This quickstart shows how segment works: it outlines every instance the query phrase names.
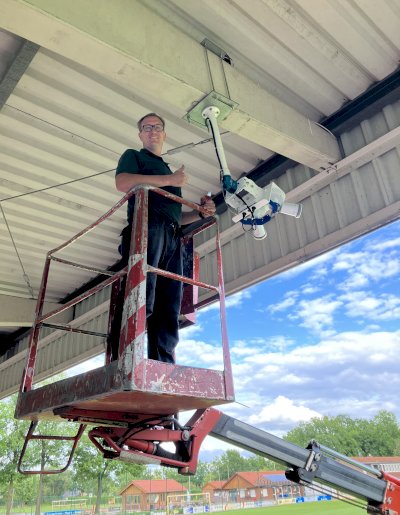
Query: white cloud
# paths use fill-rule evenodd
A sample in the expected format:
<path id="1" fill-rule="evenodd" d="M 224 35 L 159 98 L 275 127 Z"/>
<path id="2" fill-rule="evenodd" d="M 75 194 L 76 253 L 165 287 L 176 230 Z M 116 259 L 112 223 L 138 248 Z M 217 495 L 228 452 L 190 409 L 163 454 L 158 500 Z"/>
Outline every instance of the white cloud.
<path id="1" fill-rule="evenodd" d="M 269 432 L 282 435 L 296 425 L 299 420 L 309 420 L 312 416 L 347 414 L 353 417 L 361 417 L 372 416 L 382 409 L 387 409 L 395 412 L 400 418 L 400 409 L 394 400 L 400 387 L 400 378 L 398 371 L 400 364 L 400 332 L 378 332 L 370 333 L 353 331 L 340 333 L 328 338 L 322 339 L 317 343 L 284 350 L 267 350 L 263 347 L 252 353 L 242 355 L 239 363 L 234 363 L 233 368 L 235 389 L 238 402 L 245 404 L 248 408 L 237 405 L 224 407 L 223 411 L 237 418 L 262 427 Z"/>
<path id="2" fill-rule="evenodd" d="M 365 330 L 367 331 L 376 332 L 382 329 L 381 328 L 378 324 L 369 324 L 365 326 Z"/>
<path id="3" fill-rule="evenodd" d="M 256 349 L 263 348 L 266 350 L 283 351 L 293 346 L 295 342 L 292 338 L 281 336 L 283 335 L 276 335 L 270 337 L 266 339 L 252 339 L 251 344 L 256 343 Z"/>
<path id="4" fill-rule="evenodd" d="M 348 332 L 337 334 L 312 345 L 283 350 L 269 349 L 263 345 L 241 354 L 237 351 L 245 348 L 245 341 L 235 342 L 233 356 L 240 359 L 233 367 L 237 403 L 221 407 L 223 412 L 275 434 L 284 434 L 302 420 L 308 420 L 313 417 L 325 415 L 332 416 L 345 413 L 355 417 L 373 416 L 379 409 L 399 410 L 395 402 L 400 382 L 398 371 L 400 360 L 398 350 L 400 342 L 400 331 L 393 333 L 382 331 L 370 334 L 362 332 Z M 201 360 L 205 347 L 197 342 L 192 347 L 193 352 L 197 351 Z"/>
<path id="5" fill-rule="evenodd" d="M 396 276 L 400 273 L 400 260 L 397 252 L 384 253 L 378 250 L 373 252 L 369 250 L 364 252 L 343 252 L 339 254 L 332 268 L 335 271 L 343 271 L 347 272 L 347 277 L 339 287 L 343 290 L 351 290 L 364 287 L 368 285 L 372 282 L 376 282 Z"/>
<path id="6" fill-rule="evenodd" d="M 338 253 L 332 267 L 333 271 L 342 270 L 351 270 L 361 262 L 365 260 L 366 253 L 360 251 L 358 252 L 353 252 L 343 251 Z"/>
<path id="7" fill-rule="evenodd" d="M 183 339 L 181 338 L 187 339 L 193 337 L 193 336 L 203 332 L 203 326 L 196 319 L 196 323 L 192 325 L 186 327 L 180 330 L 180 338 Z"/>
<path id="8" fill-rule="evenodd" d="M 284 299 L 283 301 L 273 304 L 267 308 L 270 312 L 274 313 L 276 312 L 283 311 L 296 304 L 298 295 L 298 292 L 292 291 L 285 293 Z"/>
<path id="9" fill-rule="evenodd" d="M 305 295 L 310 295 L 318 292 L 322 289 L 316 286 L 306 286 L 301 289 L 301 293 Z"/>
<path id="10" fill-rule="evenodd" d="M 91 370 L 104 366 L 105 358 L 105 354 L 103 353 L 83 362 L 71 368 L 66 371 L 66 376 L 69 377 L 85 373 Z"/>
<path id="11" fill-rule="evenodd" d="M 283 322 L 286 315 L 292 326 L 296 323 L 311 333 L 326 337 L 335 334 L 337 322 L 343 321 L 343 313 L 361 326 L 370 326 L 369 322 L 381 322 L 398 319 L 400 315 L 400 297 L 384 291 L 385 286 L 392 288 L 400 273 L 400 238 L 380 241 L 375 240 L 371 241 L 366 238 L 357 242 L 358 249 L 362 241 L 362 250 L 352 251 L 354 243 L 343 248 L 339 248 L 297 267 L 297 273 L 308 271 L 307 282 L 304 286 L 287 292 L 267 310 L 273 314 L 281 313 L 282 320 L 274 319 Z M 365 291 L 373 284 L 375 292 Z M 377 283 L 381 291 L 375 291 Z M 320 299 L 315 294 L 322 292 Z M 286 279 L 288 273 L 280 275 Z"/>
<path id="12" fill-rule="evenodd" d="M 400 387 L 400 378 L 398 371 L 400 364 L 400 332 L 375 332 L 353 331 L 339 333 L 312 344 L 294 347 L 282 336 L 276 338 L 282 345 L 270 346 L 270 339 L 237 340 L 232 347 L 233 373 L 237 402 L 218 408 L 227 414 L 277 435 L 282 435 L 301 422 L 317 416 L 347 414 L 353 417 L 366 417 L 375 415 L 381 408 L 395 412 L 400 418 L 400 408 L 394 400 Z M 201 341 L 191 340 L 182 342 L 182 364 L 212 368 L 222 364 L 222 356 L 216 359 L 216 347 Z"/>
<path id="13" fill-rule="evenodd" d="M 181 365 L 205 368 L 219 370 L 223 369 L 222 345 L 215 345 L 199 340 L 182 338 L 177 348 L 177 354 L 176 358 L 178 363 Z"/>
<path id="14" fill-rule="evenodd" d="M 345 291 L 359 288 L 363 288 L 369 284 L 369 277 L 360 271 L 351 274 L 346 280 L 342 282 L 341 286 L 339 287 L 340 289 Z"/>
<path id="15" fill-rule="evenodd" d="M 313 280 L 320 280 L 325 279 L 329 272 L 329 270 L 328 266 L 320 266 L 314 270 L 313 271 L 311 278 Z"/>
<path id="16" fill-rule="evenodd" d="M 343 302 L 347 316 L 355 318 L 360 318 L 372 321 L 383 321 L 399 319 L 400 317 L 400 297 L 388 293 L 374 294 L 364 291 L 356 291 L 342 295 L 338 298 Z"/>
<path id="17" fill-rule="evenodd" d="M 287 280 L 299 275 L 305 272 L 305 271 L 320 267 L 327 262 L 331 261 L 339 251 L 339 249 L 334 249 L 323 254 L 298 265 L 286 271 L 279 275 L 279 279 Z"/>
<path id="18" fill-rule="evenodd" d="M 269 405 L 263 407 L 259 413 L 253 415 L 248 418 L 249 422 L 256 425 L 265 423 L 280 422 L 290 423 L 296 425 L 300 422 L 304 421 L 308 421 L 312 418 L 317 417 L 321 417 L 320 413 L 305 406 L 297 405 L 290 399 L 284 396 L 280 395 L 273 400 Z"/>
<path id="19" fill-rule="evenodd" d="M 244 340 L 238 340 L 234 342 L 234 343 L 230 348 L 230 353 L 234 360 L 235 357 L 240 358 L 241 358 L 245 356 L 249 356 L 253 355 L 255 351 L 254 347 Z"/>
<path id="20" fill-rule="evenodd" d="M 207 436 L 203 442 L 200 453 L 200 459 L 203 459 L 201 455 L 211 451 L 215 456 L 215 453 L 222 453 L 228 450 L 237 450 L 242 451 L 234 446 L 220 440 Z"/>
<path id="21" fill-rule="evenodd" d="M 236 307 L 240 307 L 243 303 L 246 300 L 251 298 L 250 290 L 246 289 L 248 290 L 243 290 L 232 295 L 227 297 L 226 300 L 226 306 L 227 308 Z"/>
<path id="22" fill-rule="evenodd" d="M 233 361 L 237 363 L 241 359 L 245 357 L 259 356 L 261 353 L 265 353 L 271 351 L 283 351 L 293 346 L 295 342 L 293 339 L 280 335 L 276 335 L 266 338 L 250 338 L 246 340 L 235 340 L 230 346 L 230 351 Z"/>
<path id="23" fill-rule="evenodd" d="M 301 300 L 293 314 L 289 317 L 295 320 L 301 319 L 300 325 L 318 334 L 330 328 L 333 324 L 333 316 L 335 312 L 342 304 L 342 302 L 333 299 L 330 295 L 323 297 L 311 300 Z"/>
<path id="24" fill-rule="evenodd" d="M 377 250 L 381 252 L 384 250 L 390 249 L 391 248 L 400 247 L 400 237 L 396 238 L 390 239 L 384 241 L 380 241 L 372 244 L 367 247 L 372 250 Z"/>
<path id="25" fill-rule="evenodd" d="M 251 298 L 251 294 L 249 289 L 243 290 L 226 297 L 225 304 L 226 308 L 241 307 L 246 299 Z M 220 305 L 218 301 L 209 305 L 204 308 L 202 308 L 200 313 L 203 314 L 211 310 L 219 310 Z"/>

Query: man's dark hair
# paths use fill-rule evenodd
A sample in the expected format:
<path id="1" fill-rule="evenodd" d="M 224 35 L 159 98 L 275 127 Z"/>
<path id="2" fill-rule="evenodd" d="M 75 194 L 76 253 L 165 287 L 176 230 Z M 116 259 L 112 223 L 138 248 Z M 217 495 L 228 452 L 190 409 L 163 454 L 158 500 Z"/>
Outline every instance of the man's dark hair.
<path id="1" fill-rule="evenodd" d="M 137 126 L 140 132 L 142 128 L 141 126 L 144 119 L 151 116 L 159 118 L 159 119 L 163 126 L 164 129 L 165 127 L 165 121 L 159 114 L 152 112 L 145 115 L 137 122 Z"/>

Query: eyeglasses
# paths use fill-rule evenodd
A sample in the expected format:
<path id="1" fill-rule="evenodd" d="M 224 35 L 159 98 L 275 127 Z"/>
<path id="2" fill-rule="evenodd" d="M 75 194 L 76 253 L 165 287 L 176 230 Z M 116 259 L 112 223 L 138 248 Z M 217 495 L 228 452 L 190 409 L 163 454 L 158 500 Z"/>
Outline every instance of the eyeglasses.
<path id="1" fill-rule="evenodd" d="M 150 132 L 153 130 L 156 132 L 161 132 L 164 130 L 164 126 L 161 124 L 155 124 L 153 125 L 147 124 L 142 126 L 141 131 L 146 132 Z"/>

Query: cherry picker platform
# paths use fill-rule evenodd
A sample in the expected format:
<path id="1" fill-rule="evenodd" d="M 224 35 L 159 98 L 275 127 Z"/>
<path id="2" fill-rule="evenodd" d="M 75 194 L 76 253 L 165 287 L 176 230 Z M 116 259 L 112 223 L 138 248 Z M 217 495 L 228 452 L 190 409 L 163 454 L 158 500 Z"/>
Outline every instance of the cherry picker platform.
<path id="1" fill-rule="evenodd" d="M 158 427 L 173 427 L 178 423 L 171 415 L 188 409 L 202 409 L 234 400 L 234 394 L 226 325 L 222 259 L 218 228 L 215 217 L 211 219 L 202 226 L 185 237 L 185 244 L 193 246 L 194 236 L 208 227 L 215 227 L 218 285 L 209 285 L 199 280 L 198 259 L 194 259 L 191 272 L 182 277 L 147 265 L 148 195 L 149 190 L 201 212 L 202 207 L 160 189 L 141 186 L 130 191 L 102 217 L 62 245 L 47 254 L 36 310 L 35 322 L 32 331 L 15 414 L 16 418 L 32 420 L 22 454 L 22 458 L 29 440 L 44 438 L 33 433 L 39 420 L 60 418 L 80 422 L 81 426 L 73 442 L 74 449 L 86 424 L 104 424 L 114 427 L 148 424 L 150 419 Z M 203 304 L 195 302 L 198 287 L 208 290 L 220 300 L 223 370 L 212 370 L 154 361 L 145 357 L 146 307 L 146 277 L 149 272 L 180 281 L 191 287 L 192 312 Z M 51 262 L 55 262 L 90 270 L 94 268 L 60 259 L 56 254 L 82 237 L 108 218 L 128 200 L 131 195 L 135 195 L 135 205 L 128 265 L 118 272 L 96 271 L 108 276 L 102 283 L 53 311 L 43 315 L 43 307 Z M 107 338 L 110 332 L 115 309 L 115 301 L 124 276 L 126 281 L 120 336 L 117 350 L 107 343 L 104 367 L 37 388 L 32 388 L 37 358 L 39 334 L 43 326 Z M 75 327 L 52 324 L 48 319 L 72 306 L 112 284 L 108 334 L 96 333 Z M 185 314 L 189 311 L 186 301 Z"/>
<path id="2" fill-rule="evenodd" d="M 370 514 L 400 515 L 400 479 L 368 467 L 324 447 L 313 440 L 305 449 L 226 415 L 212 407 L 234 401 L 234 394 L 226 326 L 224 289 L 221 250 L 216 219 L 211 220 L 198 231 L 215 225 L 218 287 L 200 281 L 195 259 L 192 274 L 179 276 L 148 266 L 146 260 L 148 187 L 138 187 L 130 192 L 100 219 L 47 255 L 28 352 L 15 414 L 16 418 L 32 420 L 17 467 L 22 474 L 52 474 L 64 471 L 70 464 L 78 442 L 88 425 L 93 426 L 88 433 L 89 438 L 106 459 L 119 459 L 134 463 L 155 464 L 176 468 L 180 474 L 195 474 L 201 442 L 209 435 L 287 466 L 286 478 L 320 491 L 341 492 L 340 498 L 367 509 Z M 184 282 L 194 289 L 191 295 L 193 312 L 203 304 L 192 300 L 197 298 L 195 289 L 201 287 L 213 292 L 220 300 L 222 346 L 224 369 L 219 371 L 158 362 L 145 358 L 145 337 L 146 323 L 145 300 L 145 282 L 148 271 Z M 45 326 L 107 338 L 107 334 L 95 333 L 67 325 L 63 326 L 47 322 L 52 316 L 76 304 L 104 287 L 112 285 L 109 331 L 113 314 L 113 304 L 125 274 L 126 280 L 123 320 L 118 350 L 106 345 L 105 366 L 98 369 L 37 388 L 33 388 L 40 328 Z M 132 194 L 136 195 L 130 254 L 128 266 L 117 272 L 101 271 L 108 276 L 102 283 L 67 303 L 61 309 L 42 314 L 50 265 L 53 260 L 67 265 L 94 270 L 56 257 L 55 253 L 71 244 L 114 213 Z M 72 441 L 70 454 L 65 466 L 55 470 L 26 470 L 23 466 L 23 459 L 30 440 L 53 440 Z M 56 436 L 35 434 L 36 425 L 43 419 L 67 420 L 80 424 L 75 436 Z M 169 194 L 162 190 L 150 188 L 158 193 L 200 211 L 202 207 Z M 183 426 L 174 414 L 187 409 L 197 410 Z M 175 452 L 166 450 L 162 444 L 168 442 L 174 443 Z M 192 246 L 194 233 L 188 237 Z M 187 302 L 185 313 L 191 312 Z"/>

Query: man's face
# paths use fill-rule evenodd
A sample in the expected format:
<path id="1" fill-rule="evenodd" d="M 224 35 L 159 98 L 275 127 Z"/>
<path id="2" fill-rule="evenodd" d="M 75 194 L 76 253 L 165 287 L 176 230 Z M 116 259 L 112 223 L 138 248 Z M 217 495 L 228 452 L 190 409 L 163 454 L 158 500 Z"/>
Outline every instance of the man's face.
<path id="1" fill-rule="evenodd" d="M 157 155 L 161 155 L 163 144 L 166 138 L 166 134 L 164 130 L 158 131 L 159 127 L 163 125 L 161 120 L 155 116 L 150 116 L 141 121 L 141 129 L 139 133 L 139 137 L 143 144 L 144 148 Z M 149 129 L 149 126 L 152 126 L 148 132 L 143 129 L 145 128 Z"/>

